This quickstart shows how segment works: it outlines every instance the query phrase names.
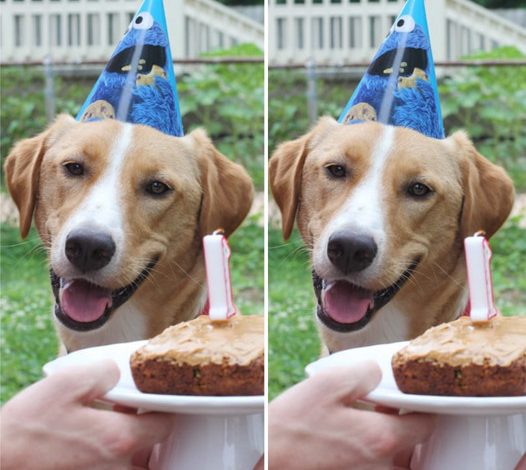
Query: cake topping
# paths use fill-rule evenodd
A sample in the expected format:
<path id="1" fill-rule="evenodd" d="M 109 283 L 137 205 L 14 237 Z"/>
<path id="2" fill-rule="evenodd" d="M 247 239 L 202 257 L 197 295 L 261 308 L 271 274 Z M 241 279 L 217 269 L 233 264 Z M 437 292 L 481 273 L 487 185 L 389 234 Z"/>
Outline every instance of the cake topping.
<path id="1" fill-rule="evenodd" d="M 526 357 L 526 317 L 494 317 L 491 322 L 474 323 L 467 316 L 450 323 L 445 323 L 427 330 L 424 334 L 412 341 L 398 353 L 402 356 L 406 354 L 428 361 L 446 362 L 451 365 L 458 366 L 472 363 L 481 365 L 486 362 L 492 365 L 504 366 L 521 357 Z"/>
<path id="2" fill-rule="evenodd" d="M 211 322 L 207 316 L 203 315 L 191 321 L 182 323 L 168 328 L 158 336 L 152 339 L 144 346 L 138 350 L 136 354 L 142 353 L 167 358 L 176 358 L 171 353 L 176 349 L 177 360 L 193 365 L 203 364 L 203 362 L 221 364 L 224 360 L 241 365 L 245 365 L 264 354 L 264 316 L 248 316 L 236 315 L 227 321 Z"/>

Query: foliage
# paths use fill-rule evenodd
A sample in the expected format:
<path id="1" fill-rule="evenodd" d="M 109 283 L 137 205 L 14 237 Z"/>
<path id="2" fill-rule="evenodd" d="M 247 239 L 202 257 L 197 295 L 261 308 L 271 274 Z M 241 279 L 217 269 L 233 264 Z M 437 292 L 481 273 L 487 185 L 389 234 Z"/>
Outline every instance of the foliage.
<path id="1" fill-rule="evenodd" d="M 0 67 L 1 94 L 0 121 L 1 126 L 0 141 L 0 154 L 3 160 L 14 143 L 20 139 L 30 137 L 42 131 L 46 125 L 46 118 L 44 88 L 44 76 L 41 67 Z M 86 83 L 66 81 L 60 77 L 54 76 L 54 87 L 56 91 L 56 113 L 66 113 L 74 115 L 78 112 L 90 89 Z"/>
<path id="2" fill-rule="evenodd" d="M 45 256 L 36 233 L 32 230 L 27 240 L 21 242 L 17 229 L 4 224 L 1 228 L 1 257 L 2 263 L 0 301 L 0 352 L 1 360 L 0 402 L 4 402 L 17 391 L 41 377 L 41 367 L 58 354 L 58 346 L 52 322 L 51 311 L 51 298 L 48 273 L 45 264 Z"/>
<path id="3" fill-rule="evenodd" d="M 184 124 L 187 132 L 198 126 L 204 127 L 222 152 L 230 158 L 244 165 L 251 174 L 258 189 L 263 187 L 263 64 L 241 64 L 237 65 L 208 65 L 196 66 L 192 72 L 179 77 L 178 83 Z M 43 130 L 46 125 L 44 90 L 44 77 L 41 68 L 27 67 L 2 67 L 0 71 L 2 102 L 0 118 L 1 127 L 0 150 L 2 162 L 14 143 L 23 138 L 30 137 Z M 57 113 L 77 114 L 93 85 L 94 79 L 73 80 L 55 76 L 54 83 Z M 261 51 L 250 45 L 241 45 L 225 51 L 216 51 L 212 56 L 261 56 Z"/>
<path id="4" fill-rule="evenodd" d="M 42 375 L 41 369 L 44 364 L 57 356 L 58 344 L 51 316 L 52 299 L 45 254 L 36 232 L 32 230 L 27 240 L 21 243 L 17 228 L 4 224 L 1 228 L 1 240 L 0 252 L 2 263 L 0 302 L 0 356 L 2 357 L 0 374 L 0 403 L 4 402 L 22 388 L 39 379 Z M 246 221 L 229 239 L 233 254 L 231 261 L 232 279 L 236 304 L 244 314 L 263 314 L 263 230 L 253 217 Z"/>
<path id="5" fill-rule="evenodd" d="M 269 124 L 269 156 L 276 147 L 281 142 L 299 137 L 307 131 L 309 127 L 306 92 L 307 88 L 307 79 L 305 71 L 275 70 L 269 70 L 269 102 L 268 106 Z M 328 115 L 338 117 L 348 99 L 351 95 L 356 84 L 350 77 L 331 79 L 322 75 L 316 77 L 317 110 L 318 116 Z"/>
<path id="6" fill-rule="evenodd" d="M 459 128 L 466 130 L 481 153 L 506 168 L 514 180 L 517 189 L 526 190 L 526 88 L 526 67 L 511 66 L 507 67 L 471 67 L 463 69 L 454 69 L 453 74 L 440 82 L 439 89 L 446 130 L 448 134 Z M 306 82 L 305 72 L 274 70 L 269 72 L 269 150 L 270 154 L 280 142 L 295 138 L 306 132 L 309 126 L 307 113 Z M 317 80 L 318 114 L 338 117 L 357 84 L 357 77 L 350 74 L 323 75 L 320 69 Z M 503 47 L 488 53 L 471 56 L 472 59 L 498 59 L 525 58 L 515 48 Z"/>
<path id="7" fill-rule="evenodd" d="M 315 304 L 311 283 L 311 277 L 308 257 L 297 231 L 293 232 L 292 236 L 287 243 L 283 243 L 280 230 L 269 228 L 268 270 L 269 286 L 269 308 L 268 317 L 269 321 L 268 366 L 269 399 L 273 398 L 282 390 L 301 380 L 304 376 L 304 367 L 319 356 L 320 348 L 313 315 Z"/>
<path id="8" fill-rule="evenodd" d="M 506 167 L 514 177 L 517 187 L 521 189 L 526 188 L 526 121 L 526 66 L 515 66 L 513 67 L 483 67 L 467 68 L 444 80 L 439 88 L 445 125 L 449 132 L 462 128 L 467 130 L 479 151 L 488 158 L 497 163 Z M 467 58 L 472 60 L 495 59 L 525 59 L 526 56 L 513 47 L 502 47 L 491 52 L 475 54 Z"/>
<path id="9" fill-rule="evenodd" d="M 263 64 L 250 64 L 228 64 L 206 65 L 197 68 L 179 82 L 179 92 L 181 99 L 181 111 L 186 131 L 190 131 L 197 126 L 204 127 L 222 152 L 248 169 L 254 180 L 257 188 L 263 189 L 263 171 L 264 126 L 263 113 L 264 109 L 263 72 Z M 243 44 L 230 49 L 207 54 L 212 57 L 232 56 L 249 57 L 261 57 L 261 51 L 251 44 Z"/>
<path id="10" fill-rule="evenodd" d="M 283 244 L 280 230 L 269 228 L 269 249 L 268 253 L 269 277 L 269 400 L 304 377 L 304 366 L 320 357 L 320 345 L 314 321 L 315 301 L 312 286 L 309 260 L 301 239 L 296 230 L 287 244 Z M 509 219 L 505 225 L 491 240 L 493 254 L 492 263 L 492 272 L 495 296 L 499 308 L 504 315 L 526 315 L 526 278 L 524 274 L 526 255 L 526 230 L 518 226 L 519 218 Z"/>

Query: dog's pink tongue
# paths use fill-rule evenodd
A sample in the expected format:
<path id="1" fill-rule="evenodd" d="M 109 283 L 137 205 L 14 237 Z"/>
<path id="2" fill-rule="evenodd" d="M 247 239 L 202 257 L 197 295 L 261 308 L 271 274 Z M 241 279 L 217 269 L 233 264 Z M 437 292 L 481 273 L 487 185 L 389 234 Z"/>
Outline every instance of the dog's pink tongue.
<path id="1" fill-rule="evenodd" d="M 352 285 L 344 281 L 338 281 L 331 285 L 324 291 L 323 302 L 323 307 L 326 314 L 339 323 L 355 323 L 362 319 L 366 314 L 370 305 L 374 302 L 370 292 Z"/>
<path id="2" fill-rule="evenodd" d="M 83 280 L 73 280 L 65 285 L 61 290 L 60 300 L 62 309 L 65 313 L 74 320 L 80 322 L 91 322 L 100 318 L 104 313 L 107 306 L 111 305 L 111 291 L 95 285 Z"/>

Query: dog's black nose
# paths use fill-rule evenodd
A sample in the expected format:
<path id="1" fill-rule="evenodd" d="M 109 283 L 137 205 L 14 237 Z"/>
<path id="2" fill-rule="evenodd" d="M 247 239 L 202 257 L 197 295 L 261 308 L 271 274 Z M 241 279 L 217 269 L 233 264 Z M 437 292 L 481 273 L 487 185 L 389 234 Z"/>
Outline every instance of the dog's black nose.
<path id="1" fill-rule="evenodd" d="M 372 263 L 377 253 L 377 247 L 376 243 L 372 237 L 367 235 L 342 232 L 336 232 L 330 236 L 327 248 L 327 255 L 332 264 L 340 270 L 345 275 L 349 273 L 362 271 Z"/>
<path id="2" fill-rule="evenodd" d="M 115 244 L 111 236 L 106 233 L 91 231 L 85 229 L 72 231 L 68 234 L 65 245 L 65 254 L 69 261 L 82 272 L 95 271 L 101 269 L 109 263 L 115 252 Z"/>

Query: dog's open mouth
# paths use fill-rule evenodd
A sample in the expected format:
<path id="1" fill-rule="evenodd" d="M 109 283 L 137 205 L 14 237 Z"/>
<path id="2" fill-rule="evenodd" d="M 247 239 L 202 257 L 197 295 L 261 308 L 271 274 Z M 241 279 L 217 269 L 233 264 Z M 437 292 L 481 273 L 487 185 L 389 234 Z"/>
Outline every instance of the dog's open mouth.
<path id="1" fill-rule="evenodd" d="M 107 322 L 113 312 L 131 298 L 131 297 L 148 276 L 156 264 L 157 258 L 148 264 L 133 282 L 123 287 L 113 290 L 102 287 L 80 278 L 69 280 L 59 277 L 52 269 L 50 273 L 51 283 L 55 299 L 55 314 L 58 320 L 68 328 L 78 331 L 87 331 L 99 328 Z"/>
<path id="2" fill-rule="evenodd" d="M 155 64 L 156 65 L 162 68 L 166 63 L 166 55 L 165 48 L 161 46 L 149 45 L 143 45 L 141 51 L 140 57 L 138 59 L 138 69 L 141 73 L 146 74 L 150 72 Z M 121 51 L 113 57 L 111 58 L 106 67 L 106 71 L 114 73 L 128 73 L 132 63 L 134 54 L 136 53 L 136 47 L 130 47 Z"/>
<path id="3" fill-rule="evenodd" d="M 425 71 L 427 67 L 427 62 L 428 62 L 426 50 L 418 48 L 406 48 L 403 52 L 399 66 L 398 76 L 408 77 L 411 76 L 416 68 Z M 394 63 L 397 53 L 397 49 L 386 52 L 378 57 L 376 60 L 372 62 L 367 71 L 367 74 L 381 76 L 390 76 L 393 72 Z"/>
<path id="4" fill-rule="evenodd" d="M 366 326 L 373 317 L 375 313 L 388 303 L 401 288 L 417 267 L 419 260 L 415 260 L 402 274 L 396 282 L 384 289 L 377 291 L 368 290 L 344 280 L 339 280 L 328 282 L 321 278 L 313 270 L 313 285 L 318 302 L 317 313 L 319 320 L 330 329 L 341 332 L 356 331 Z"/>

